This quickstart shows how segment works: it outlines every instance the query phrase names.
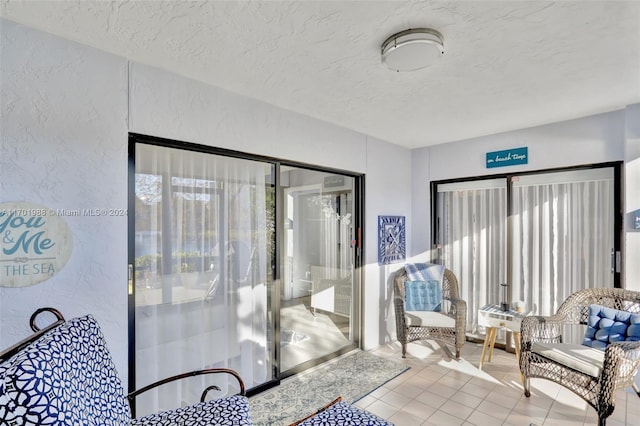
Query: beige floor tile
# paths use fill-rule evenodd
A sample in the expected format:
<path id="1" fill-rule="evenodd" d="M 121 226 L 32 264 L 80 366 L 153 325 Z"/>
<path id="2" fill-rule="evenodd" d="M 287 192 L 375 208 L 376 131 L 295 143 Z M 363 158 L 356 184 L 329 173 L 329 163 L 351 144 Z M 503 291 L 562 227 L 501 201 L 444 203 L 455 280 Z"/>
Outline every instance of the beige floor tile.
<path id="1" fill-rule="evenodd" d="M 503 422 L 510 413 L 512 408 L 508 408 L 489 401 L 484 400 L 478 407 L 476 411 L 484 412 L 482 413 L 488 414 L 501 420 Z"/>
<path id="2" fill-rule="evenodd" d="M 385 385 L 378 388 L 369 394 L 369 396 L 372 396 L 378 399 L 381 399 L 385 395 L 390 392 L 391 392 L 393 388 L 390 388 Z"/>
<path id="3" fill-rule="evenodd" d="M 462 425 L 465 421 L 445 412 L 440 410 L 438 410 L 427 419 L 431 423 L 437 425 L 445 425 L 449 426 Z"/>
<path id="4" fill-rule="evenodd" d="M 408 413 L 412 415 L 420 417 L 424 420 L 431 416 L 431 415 L 437 411 L 437 408 L 428 405 L 416 400 L 413 400 L 403 407 L 402 407 L 401 411 Z"/>
<path id="5" fill-rule="evenodd" d="M 551 402 L 547 407 L 542 407 L 535 405 L 526 403 L 528 401 L 519 400 L 513 408 L 513 412 L 527 416 L 538 418 L 544 420 L 551 406 Z"/>
<path id="6" fill-rule="evenodd" d="M 406 396 L 410 398 L 414 398 L 425 390 L 430 387 L 421 386 L 417 384 L 410 383 L 406 383 L 405 385 L 399 386 L 393 390 L 393 392 Z"/>
<path id="7" fill-rule="evenodd" d="M 366 410 L 384 419 L 388 419 L 395 414 L 399 410 L 391 405 L 379 400 L 374 402 L 367 406 Z"/>
<path id="8" fill-rule="evenodd" d="M 458 389 L 455 389 L 445 385 L 436 384 L 430 391 L 436 393 L 441 396 L 445 398 L 450 398 L 458 392 Z"/>
<path id="9" fill-rule="evenodd" d="M 488 394 L 484 401 L 489 401 L 506 408 L 510 410 L 514 407 L 519 400 L 519 396 L 511 390 L 511 392 L 507 389 L 502 389 L 500 390 L 495 390 Z"/>
<path id="10" fill-rule="evenodd" d="M 534 424 L 535 425 L 542 425 L 545 419 L 545 415 L 537 417 L 524 414 L 512 411 L 509 415 L 505 420 L 503 424 L 505 426 L 521 426 Z"/>
<path id="11" fill-rule="evenodd" d="M 590 426 L 597 424 L 597 414 L 582 399 L 554 382 L 538 379 L 531 379 L 531 398 L 524 397 L 515 356 L 495 348 L 493 360 L 482 371 L 477 368 L 481 348 L 479 344 L 467 343 L 463 349 L 462 360 L 452 360 L 437 344 L 417 342 L 412 347 L 406 360 L 401 359 L 399 345 L 388 345 L 379 349 L 380 354 L 396 362 L 411 366 L 410 370 L 388 383 L 360 401 L 356 405 L 393 422 L 398 426 L 430 425 L 445 426 L 453 425 L 476 426 L 540 426 L 571 425 Z M 634 392 L 618 391 L 616 409 L 606 423 L 610 426 L 640 426 L 640 400 Z"/>
<path id="12" fill-rule="evenodd" d="M 450 400 L 458 404 L 466 406 L 475 409 L 481 403 L 483 399 L 472 395 L 465 392 L 465 388 L 463 387 L 460 392 L 454 395 Z"/>
<path id="13" fill-rule="evenodd" d="M 476 410 L 467 418 L 467 422 L 472 424 L 476 426 L 492 426 L 501 425 L 504 420 Z"/>
<path id="14" fill-rule="evenodd" d="M 571 416 L 566 416 L 560 413 L 554 412 L 550 412 L 546 418 L 543 426 L 583 426 L 584 417 L 578 418 Z"/>
<path id="15" fill-rule="evenodd" d="M 398 391 L 394 390 L 389 392 L 382 397 L 381 400 L 386 403 L 398 409 L 403 407 L 413 400 L 411 397 L 398 392 Z"/>
<path id="16" fill-rule="evenodd" d="M 367 406 L 374 402 L 378 400 L 378 399 L 369 394 L 362 398 L 353 404 L 360 408 L 366 409 Z"/>
<path id="17" fill-rule="evenodd" d="M 415 416 L 403 411 L 399 411 L 388 419 L 389 421 L 393 423 L 397 426 L 420 426 L 425 421 L 419 416 Z"/>
<path id="18" fill-rule="evenodd" d="M 447 398 L 429 391 L 425 391 L 417 396 L 416 400 L 432 407 L 438 408 L 446 402 Z M 437 389 L 433 389 L 434 392 L 437 392 Z"/>
<path id="19" fill-rule="evenodd" d="M 452 378 L 449 374 L 444 376 L 438 380 L 437 384 L 441 384 L 442 385 L 447 386 L 453 389 L 458 390 L 462 387 L 463 387 L 466 382 L 467 381 L 462 381 L 453 377 Z"/>
<path id="20" fill-rule="evenodd" d="M 441 411 L 448 413 L 462 420 L 466 420 L 470 416 L 474 410 L 473 408 L 465 406 L 451 400 L 446 401 L 440 408 Z"/>

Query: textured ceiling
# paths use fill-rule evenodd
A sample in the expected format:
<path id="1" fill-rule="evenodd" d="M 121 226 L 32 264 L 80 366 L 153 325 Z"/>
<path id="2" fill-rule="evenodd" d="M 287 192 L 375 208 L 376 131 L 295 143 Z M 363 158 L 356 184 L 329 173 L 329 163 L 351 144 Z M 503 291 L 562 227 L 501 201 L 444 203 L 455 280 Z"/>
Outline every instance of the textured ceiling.
<path id="1" fill-rule="evenodd" d="M 145 63 L 407 147 L 419 147 L 522 128 L 619 109 L 640 101 L 640 1 L 251 1 L 167 1 L 27 1 L 2 0 L 2 17 Z M 432 27 L 444 35 L 446 53 L 434 66 L 411 73 L 392 73 L 380 63 L 380 44 L 392 33 L 416 27 Z"/>

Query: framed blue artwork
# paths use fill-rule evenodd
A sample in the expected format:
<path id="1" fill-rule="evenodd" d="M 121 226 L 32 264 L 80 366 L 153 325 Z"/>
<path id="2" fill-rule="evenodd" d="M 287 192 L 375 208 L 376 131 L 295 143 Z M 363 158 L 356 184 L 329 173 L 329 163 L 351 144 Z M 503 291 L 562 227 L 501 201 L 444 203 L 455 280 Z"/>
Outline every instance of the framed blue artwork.
<path id="1" fill-rule="evenodd" d="M 382 265 L 398 262 L 405 260 L 406 256 L 405 221 L 405 216 L 378 216 L 378 263 Z"/>

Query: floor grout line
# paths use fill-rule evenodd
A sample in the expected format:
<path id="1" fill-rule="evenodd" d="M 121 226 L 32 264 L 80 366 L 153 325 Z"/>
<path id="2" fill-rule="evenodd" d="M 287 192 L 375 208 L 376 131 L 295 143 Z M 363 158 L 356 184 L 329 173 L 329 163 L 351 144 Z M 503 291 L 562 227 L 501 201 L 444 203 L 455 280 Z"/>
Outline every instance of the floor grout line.
<path id="1" fill-rule="evenodd" d="M 519 381 L 515 355 L 498 349 L 494 352 L 492 362 L 485 362 L 483 370 L 477 369 L 482 345 L 468 342 L 463 348 L 461 362 L 453 361 L 433 341 L 410 343 L 406 360 L 401 358 L 399 344 L 386 345 L 376 349 L 372 352 L 412 367 L 411 373 L 404 380 L 424 377 L 425 387 L 442 380 L 440 390 L 445 390 L 443 402 L 420 418 L 421 425 L 427 425 L 442 417 L 440 413 L 459 419 L 460 413 L 447 412 L 446 407 L 463 407 L 472 411 L 459 422 L 466 425 L 476 424 L 480 426 L 500 424 L 513 426 L 526 425 L 545 426 L 558 425 L 565 417 L 576 419 L 576 413 L 580 419 L 570 423 L 578 425 L 592 425 L 597 417 L 594 410 L 580 398 L 553 382 L 541 379 L 532 379 L 532 395 L 528 398 L 524 397 L 522 385 Z M 636 396 L 629 393 L 619 398 L 616 410 L 608 420 L 613 424 L 638 420 L 630 412 L 630 407 L 627 403 L 627 397 Z M 415 419 L 415 414 L 405 409 L 414 401 L 430 406 L 421 402 L 420 396 L 426 391 L 438 395 L 438 388 L 431 389 L 426 387 L 420 392 L 384 418 L 389 420 L 394 417 Z M 460 392 L 480 401 L 474 408 L 453 400 Z M 375 412 L 378 403 L 384 402 L 384 393 L 379 397 L 371 397 L 363 408 Z M 487 407 L 503 407 L 490 415 L 477 409 L 483 405 Z M 445 388 L 455 387 L 457 392 L 452 394 Z M 491 423 L 491 418 L 504 418 L 496 423 Z M 487 389 L 481 396 L 482 388 L 478 383 L 485 385 Z M 465 385 L 470 391 L 473 384 L 473 393 L 464 392 Z M 568 413 L 564 414 L 560 409 L 564 404 Z M 512 392 L 515 398 L 507 398 Z M 395 426 L 406 426 L 397 422 Z M 415 379 L 412 384 L 421 382 Z M 452 401 L 457 405 L 446 404 Z M 440 375 L 443 369 L 448 371 Z M 495 380 L 494 386 L 489 385 Z M 504 395 L 501 402 L 500 395 Z"/>

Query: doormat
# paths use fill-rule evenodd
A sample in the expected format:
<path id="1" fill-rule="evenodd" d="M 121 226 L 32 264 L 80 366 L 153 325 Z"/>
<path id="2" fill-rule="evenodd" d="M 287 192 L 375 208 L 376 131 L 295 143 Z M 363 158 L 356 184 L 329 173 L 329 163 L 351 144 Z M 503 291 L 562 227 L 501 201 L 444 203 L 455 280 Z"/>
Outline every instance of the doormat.
<path id="1" fill-rule="evenodd" d="M 346 402 L 353 403 L 357 401 L 394 378 L 406 371 L 408 367 L 365 351 L 356 352 L 326 363 L 310 371 L 286 380 L 277 387 L 250 398 L 251 414 L 252 420 L 255 425 L 287 425 L 305 417 L 339 396 Z"/>

